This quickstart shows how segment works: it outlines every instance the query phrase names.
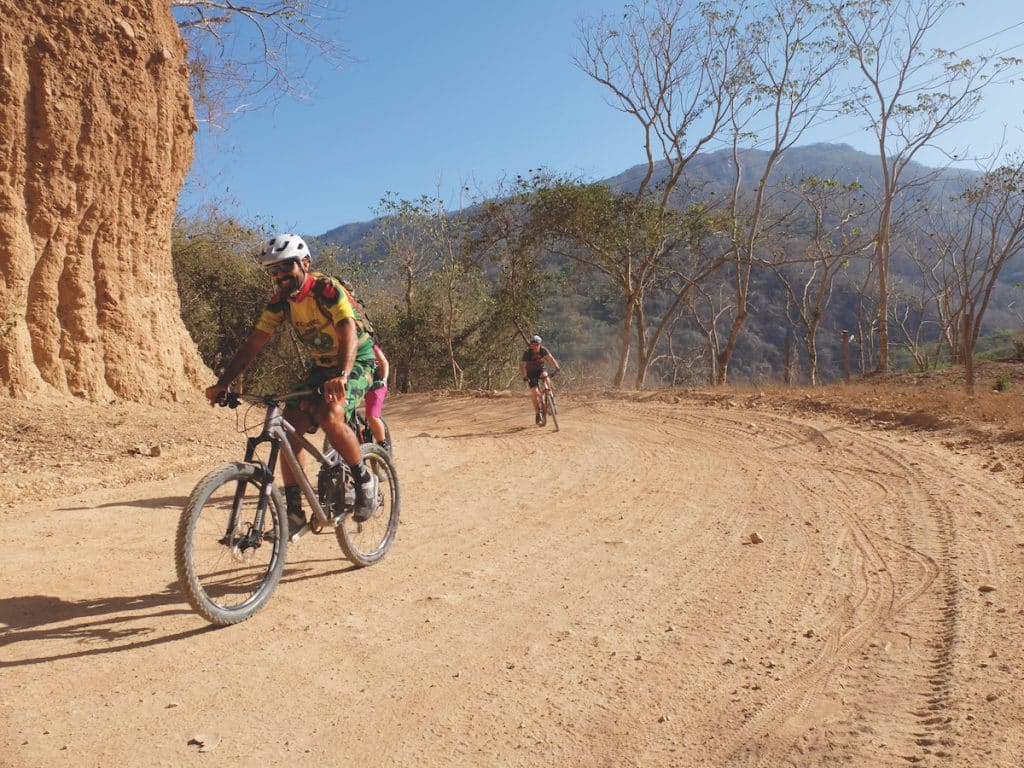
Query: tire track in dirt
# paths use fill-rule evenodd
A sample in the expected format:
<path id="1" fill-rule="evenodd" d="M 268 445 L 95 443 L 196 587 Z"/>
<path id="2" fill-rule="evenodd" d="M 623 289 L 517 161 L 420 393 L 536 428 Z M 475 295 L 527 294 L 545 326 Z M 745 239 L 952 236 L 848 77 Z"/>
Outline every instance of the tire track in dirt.
<path id="1" fill-rule="evenodd" d="M 865 446 L 895 469 L 890 482 L 905 481 L 909 486 L 908 502 L 896 508 L 896 526 L 901 544 L 892 541 L 893 546 L 922 547 L 934 552 L 937 573 L 935 586 L 923 600 L 911 600 L 909 595 L 896 606 L 898 613 L 910 608 L 916 627 L 932 625 L 931 657 L 927 662 L 924 685 L 919 693 L 921 705 L 912 711 L 917 723 L 909 723 L 911 737 L 920 752 L 907 756 L 908 761 L 932 757 L 958 764 L 964 757 L 959 754 L 958 723 L 962 725 L 970 705 L 958 693 L 965 660 L 983 656 L 982 639 L 992 635 L 985 629 L 984 604 L 966 593 L 965 576 L 970 573 L 998 574 L 997 558 L 987 540 L 981 538 L 965 548 L 957 522 L 957 511 L 950 499 L 941 496 L 933 489 L 943 487 L 949 471 L 948 466 L 932 462 L 908 459 L 889 442 L 876 435 L 866 435 Z M 978 507 L 993 511 L 1014 506 L 1011 495 L 989 487 L 978 487 L 970 491 Z M 932 525 L 928 529 L 920 525 L 920 510 L 927 510 Z M 1019 535 L 1019 529 L 1011 520 L 1005 525 Z"/>
<path id="2" fill-rule="evenodd" d="M 930 558 L 910 548 L 877 536 L 862 521 L 863 514 L 889 495 L 883 483 L 872 483 L 874 493 L 866 493 L 859 476 L 832 467 L 830 477 L 846 490 L 843 496 L 860 501 L 848 510 L 839 510 L 843 531 L 838 543 L 851 542 L 855 558 L 860 561 L 857 583 L 850 586 L 861 591 L 852 600 L 843 602 L 826 634 L 827 640 L 819 655 L 804 668 L 781 683 L 759 709 L 713 757 L 708 764 L 723 765 L 733 762 L 772 766 L 785 755 L 801 732 L 800 717 L 837 667 L 849 661 L 893 615 L 922 595 L 935 578 L 937 568 Z M 893 560 L 909 556 L 918 573 L 916 581 L 899 594 L 891 573 Z M 813 498 L 816 491 L 801 480 L 807 469 L 805 459 L 790 470 L 781 462 L 782 471 L 800 492 L 797 497 Z M 823 434 L 812 429 L 811 440 L 824 448 L 832 445 Z M 803 432 L 787 426 L 775 431 L 780 436 Z"/>
<path id="3" fill-rule="evenodd" d="M 843 615 L 837 618 L 826 633 L 826 644 L 818 657 L 803 671 L 793 677 L 759 706 L 758 714 L 748 721 L 734 738 L 713 757 L 709 764 L 722 765 L 745 746 L 763 737 L 764 729 L 770 731 L 774 720 L 791 718 L 794 698 L 799 701 L 797 712 L 802 710 L 836 663 L 842 650 L 849 640 L 841 631 L 849 616 Z M 735 444 L 744 444 L 755 457 L 762 451 L 793 445 L 803 450 L 809 443 L 821 451 L 829 448 L 829 441 L 820 431 L 784 420 L 771 422 L 770 428 L 746 418 L 736 419 L 728 415 L 686 414 L 665 417 L 658 430 L 679 437 L 683 425 L 706 442 L 710 433 L 730 446 L 729 452 L 735 456 Z M 705 567 L 691 572 L 683 587 L 691 590 L 714 580 L 714 573 L 730 560 L 724 556 L 734 541 L 721 540 L 718 546 L 707 550 L 702 560 Z M 802 541 L 799 565 L 790 583 L 800 585 L 812 570 L 823 563 L 820 551 L 811 546 L 801 526 L 798 530 Z M 799 469 L 791 473 L 792 485 L 789 490 L 796 505 L 805 500 L 810 504 L 816 492 L 799 481 Z M 752 498 L 762 498 L 767 489 L 779 481 L 774 472 L 758 471 L 750 494 Z M 795 592 L 777 625 L 786 626 L 785 616 L 787 612 L 796 612 L 800 604 Z M 715 719 L 731 714 L 726 707 L 720 706 L 715 709 Z M 790 741 L 784 739 L 774 751 L 783 751 Z M 729 522 L 734 523 L 743 516 L 734 511 Z"/>

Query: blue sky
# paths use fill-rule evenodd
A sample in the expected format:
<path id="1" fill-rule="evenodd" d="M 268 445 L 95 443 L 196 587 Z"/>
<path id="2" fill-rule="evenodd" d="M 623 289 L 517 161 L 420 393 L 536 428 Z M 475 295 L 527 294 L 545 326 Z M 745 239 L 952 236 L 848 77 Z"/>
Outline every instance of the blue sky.
<path id="1" fill-rule="evenodd" d="M 454 207 L 460 184 L 489 193 L 502 178 L 542 166 L 591 179 L 607 178 L 643 161 L 640 126 L 605 102 L 605 91 L 574 66 L 579 19 L 622 11 L 624 3 L 599 0 L 516 0 L 499 4 L 476 0 L 439 0 L 433 4 L 408 0 L 355 0 L 336 4 L 339 20 L 319 33 L 335 38 L 354 60 L 339 70 L 314 66 L 315 92 L 305 102 L 284 101 L 275 108 L 246 113 L 232 120 L 224 131 L 201 129 L 197 136 L 195 161 L 179 205 L 186 212 L 213 200 L 245 220 L 313 237 L 341 224 L 372 219 L 380 199 L 389 192 L 408 199 L 435 194 Z M 966 54 L 997 51 L 1024 57 L 1024 7 L 1019 0 L 968 0 L 969 7 L 952 12 L 931 43 Z M 981 151 L 996 145 L 1006 123 L 1011 147 L 1024 147 L 1024 82 L 1014 88 L 1004 87 L 986 100 L 983 116 L 948 139 L 953 146 Z M 806 141 L 837 141 L 871 151 L 870 137 L 854 125 L 834 122 L 817 129 Z M 940 163 L 939 156 L 921 155 L 922 162 Z"/>

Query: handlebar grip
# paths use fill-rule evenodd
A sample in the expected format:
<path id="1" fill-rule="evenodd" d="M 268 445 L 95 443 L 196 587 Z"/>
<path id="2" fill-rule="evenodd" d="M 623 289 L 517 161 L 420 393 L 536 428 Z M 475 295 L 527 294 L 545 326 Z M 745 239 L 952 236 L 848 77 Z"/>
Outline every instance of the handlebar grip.
<path id="1" fill-rule="evenodd" d="M 216 396 L 215 401 L 216 404 L 222 407 L 237 408 L 240 403 L 239 395 L 235 392 L 223 391 Z"/>

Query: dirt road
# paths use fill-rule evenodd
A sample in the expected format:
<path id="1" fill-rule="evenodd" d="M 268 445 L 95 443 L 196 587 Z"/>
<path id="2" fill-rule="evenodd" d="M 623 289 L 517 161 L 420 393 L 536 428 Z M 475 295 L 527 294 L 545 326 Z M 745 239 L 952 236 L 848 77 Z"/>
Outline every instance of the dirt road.
<path id="1" fill-rule="evenodd" d="M 366 570 L 349 568 L 332 536 L 308 537 L 292 548 L 284 579 L 264 611 L 234 628 L 211 629 L 183 603 L 174 582 L 173 539 L 177 516 L 193 484 L 215 460 L 235 459 L 242 439 L 205 423 L 228 416 L 195 408 L 186 427 L 219 435 L 200 446 L 179 446 L 161 459 L 176 475 L 157 480 L 137 456 L 111 455 L 108 469 L 124 482 L 34 502 L 32 479 L 0 517 L 0 765 L 7 766 L 647 766 L 1017 766 L 1024 751 L 1024 515 L 1024 493 L 974 456 L 915 433 L 872 430 L 820 417 L 703 404 L 695 400 L 633 402 L 564 396 L 561 432 L 537 429 L 520 392 L 518 397 L 405 397 L 387 412 L 396 440 L 403 500 L 399 538 L 386 560 Z"/>

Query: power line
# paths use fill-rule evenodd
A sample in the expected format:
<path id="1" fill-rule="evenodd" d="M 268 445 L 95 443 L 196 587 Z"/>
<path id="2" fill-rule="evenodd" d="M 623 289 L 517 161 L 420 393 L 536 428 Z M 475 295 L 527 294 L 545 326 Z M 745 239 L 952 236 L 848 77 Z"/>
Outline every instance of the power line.
<path id="1" fill-rule="evenodd" d="M 1002 34 L 1018 27 L 1024 26 L 1024 20 L 1013 24 L 995 32 L 993 32 L 977 40 L 964 44 L 957 48 L 967 48 Z"/>

